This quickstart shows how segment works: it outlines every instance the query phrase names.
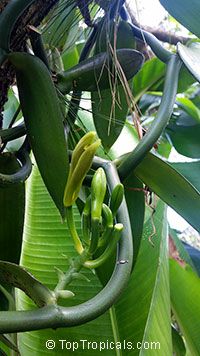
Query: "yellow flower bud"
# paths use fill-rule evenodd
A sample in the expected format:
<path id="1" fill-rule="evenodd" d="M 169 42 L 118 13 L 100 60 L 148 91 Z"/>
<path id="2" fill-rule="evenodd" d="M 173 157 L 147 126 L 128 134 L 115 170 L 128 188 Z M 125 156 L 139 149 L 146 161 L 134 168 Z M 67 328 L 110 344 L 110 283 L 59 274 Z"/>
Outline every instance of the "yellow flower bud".
<path id="1" fill-rule="evenodd" d="M 84 179 L 92 164 L 93 159 L 96 152 L 101 143 L 101 140 L 97 139 L 95 142 L 96 136 L 95 132 L 90 132 L 83 137 L 79 142 L 75 148 L 72 157 L 71 165 L 70 166 L 70 170 L 67 182 L 65 189 L 63 202 L 65 207 L 69 207 L 74 203 L 78 196 Z"/>

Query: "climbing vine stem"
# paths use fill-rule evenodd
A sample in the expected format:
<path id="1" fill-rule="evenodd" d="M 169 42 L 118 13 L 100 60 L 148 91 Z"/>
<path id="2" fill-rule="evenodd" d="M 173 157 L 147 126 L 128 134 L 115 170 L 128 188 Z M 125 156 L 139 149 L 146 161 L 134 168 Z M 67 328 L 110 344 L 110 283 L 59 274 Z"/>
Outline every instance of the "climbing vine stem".
<path id="1" fill-rule="evenodd" d="M 118 172 L 122 180 L 126 178 L 142 160 L 145 156 L 152 148 L 159 138 L 167 124 L 172 114 L 176 96 L 178 84 L 179 73 L 181 66 L 181 61 L 177 55 L 173 55 L 170 59 L 167 65 L 167 70 L 162 99 L 157 115 L 154 120 L 150 128 L 133 151 L 123 156 L 116 159 L 115 163 L 118 167 Z"/>

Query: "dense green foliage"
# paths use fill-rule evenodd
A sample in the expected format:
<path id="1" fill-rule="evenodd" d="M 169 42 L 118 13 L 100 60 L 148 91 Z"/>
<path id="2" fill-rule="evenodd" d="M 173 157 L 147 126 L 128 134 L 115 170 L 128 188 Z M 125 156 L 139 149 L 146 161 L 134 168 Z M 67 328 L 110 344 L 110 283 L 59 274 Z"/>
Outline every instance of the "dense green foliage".
<path id="1" fill-rule="evenodd" d="M 177 355 L 198 356 L 200 352 L 199 333 L 200 328 L 199 285 L 200 251 L 181 242 L 179 231 L 169 229 L 166 211 L 169 205 L 200 233 L 200 176 L 200 99 L 200 63 L 199 24 L 200 6 L 198 0 L 159 0 L 168 12 L 191 32 L 193 37 L 187 44 L 178 43 L 176 48 L 163 46 L 153 34 L 142 30 L 132 23 L 125 2 L 120 0 L 52 1 L 36 28 L 30 25 L 23 38 L 19 36 L 19 41 L 26 41 L 16 52 L 12 47 L 13 30 L 35 9 L 36 0 L 10 0 L 7 5 L 0 5 L 0 85 L 2 74 L 6 83 L 5 67 L 10 75 L 8 96 L 2 112 L 0 170 L 0 354 L 5 355 L 67 355 L 72 352 L 76 355 L 118 355 Z M 142 41 L 152 50 L 152 58 L 147 58 L 138 49 L 138 41 Z M 191 161 L 171 162 L 174 151 Z"/>

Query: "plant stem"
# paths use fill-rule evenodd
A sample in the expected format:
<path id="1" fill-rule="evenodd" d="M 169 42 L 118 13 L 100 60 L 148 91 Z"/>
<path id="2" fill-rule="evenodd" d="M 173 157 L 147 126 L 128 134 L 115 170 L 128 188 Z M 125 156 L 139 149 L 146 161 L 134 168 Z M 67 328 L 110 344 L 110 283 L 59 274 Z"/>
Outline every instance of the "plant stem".
<path id="1" fill-rule="evenodd" d="M 26 134 L 26 129 L 24 124 L 21 124 L 12 128 L 4 129 L 0 130 L 0 135 L 2 142 L 2 143 L 6 144 L 9 141 L 11 141 L 23 136 Z"/>
<path id="2" fill-rule="evenodd" d="M 76 257 L 73 262 L 69 269 L 66 273 L 63 273 L 59 279 L 59 281 L 54 291 L 56 299 L 57 298 L 58 298 L 60 289 L 61 290 L 63 290 L 67 287 L 66 286 L 70 284 L 74 277 L 74 274 L 78 273 L 81 269 L 83 266 L 85 262 L 89 257 L 89 256 L 87 253 L 83 252 L 82 255 Z"/>
<path id="3" fill-rule="evenodd" d="M 0 173 L 0 183 L 3 184 L 8 185 L 16 183 L 24 182 L 29 176 L 31 174 L 32 168 L 32 163 L 30 159 L 29 154 L 26 150 L 22 149 L 20 149 L 16 154 L 17 159 L 20 161 L 21 165 L 21 166 L 17 172 L 9 174 L 6 174 Z"/>
<path id="4" fill-rule="evenodd" d="M 146 42 L 151 48 L 152 50 L 155 54 L 162 62 L 167 63 L 169 60 L 173 55 L 170 51 L 166 50 L 158 39 L 152 34 L 130 23 L 133 33 L 133 34 L 141 40 Z"/>
<path id="5" fill-rule="evenodd" d="M 117 166 L 118 164 L 118 172 L 122 180 L 128 176 L 131 172 L 142 160 L 145 156 L 151 149 L 158 139 L 162 133 L 168 122 L 172 114 L 176 96 L 177 90 L 179 73 L 182 63 L 178 56 L 175 55 L 170 58 L 167 68 L 166 78 L 164 88 L 163 95 L 159 109 L 157 115 L 148 131 L 136 147 L 132 152 L 126 155 L 121 157 L 114 161 Z"/>
<path id="6" fill-rule="evenodd" d="M 78 253 L 81 254 L 83 253 L 84 249 L 82 245 L 81 241 L 78 235 L 75 225 L 73 214 L 73 210 L 72 206 L 66 208 L 66 217 L 69 230 L 72 237 L 74 241 L 75 248 Z"/>

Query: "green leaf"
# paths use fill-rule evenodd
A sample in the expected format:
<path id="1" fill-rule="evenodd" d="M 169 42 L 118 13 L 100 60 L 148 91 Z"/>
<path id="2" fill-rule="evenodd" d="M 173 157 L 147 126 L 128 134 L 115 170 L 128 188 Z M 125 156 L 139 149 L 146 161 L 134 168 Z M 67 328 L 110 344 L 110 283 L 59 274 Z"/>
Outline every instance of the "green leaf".
<path id="1" fill-rule="evenodd" d="M 199 17 L 200 9 L 200 4 L 198 0 L 175 0 L 177 1 L 171 0 L 160 0 L 160 2 L 170 14 L 191 32 L 195 34 L 198 37 L 200 37 Z"/>
<path id="2" fill-rule="evenodd" d="M 162 62 L 157 58 L 153 58 L 147 61 L 146 61 L 142 68 L 136 75 L 133 80 L 133 92 L 135 101 L 138 101 L 141 97 L 144 94 L 148 91 L 153 90 L 152 87 L 155 89 L 156 84 L 160 83 L 160 80 L 164 80 L 164 78 L 166 67 L 164 63 Z"/>
<path id="3" fill-rule="evenodd" d="M 95 127 L 98 134 L 102 141 L 103 146 L 107 150 L 113 145 L 123 128 L 129 108 L 131 104 L 131 91 L 128 82 L 122 78 L 119 83 L 123 85 L 116 84 L 118 83 L 111 84 L 110 88 L 99 92 L 95 92 L 91 94 L 93 117 Z M 100 26 L 95 48 L 95 53 L 106 52 L 113 54 L 110 46 L 117 49 L 128 48 L 130 49 L 135 48 L 135 39 L 131 32 L 130 26 L 128 24 L 129 30 L 125 21 L 120 21 L 119 26 L 112 22 L 108 24 L 106 21 Z M 115 35 L 117 36 L 115 44 Z M 115 68 L 113 68 L 113 73 L 115 72 Z"/>
<path id="4" fill-rule="evenodd" d="M 105 17 L 101 23 L 100 21 L 97 31 L 98 31 L 95 49 L 95 53 L 105 52 L 109 51 L 110 44 L 114 49 L 114 46 L 119 49 L 120 48 L 124 48 L 135 49 L 136 47 L 135 39 L 133 33 L 133 32 L 129 23 L 123 20 L 120 20 L 118 24 L 114 21 L 107 22 L 106 18 Z M 116 44 L 115 42 L 116 39 Z"/>
<path id="5" fill-rule="evenodd" d="M 79 56 L 78 51 L 76 46 L 71 47 L 73 48 L 68 48 L 64 50 L 63 51 L 61 56 L 64 68 L 64 70 L 67 70 L 74 66 L 78 64 L 79 58 Z"/>
<path id="6" fill-rule="evenodd" d="M 69 34 L 70 29 L 74 23 L 74 20 L 76 11 L 75 7 L 73 3 L 69 4 L 70 3 L 66 4 L 64 0 L 60 0 L 49 21 L 45 27 L 45 29 L 42 35 L 44 43 L 53 47 L 55 47 L 62 48 L 64 45 L 66 41 Z"/>
<path id="7" fill-rule="evenodd" d="M 200 193 L 200 183 L 199 179 L 200 169 L 200 160 L 193 162 L 176 162 L 170 163 L 171 166 L 186 178 L 191 185 L 195 188 L 198 193 Z"/>
<path id="8" fill-rule="evenodd" d="M 168 271 L 167 226 L 163 203 L 159 202 L 156 208 L 156 212 L 151 219 L 149 219 L 145 225 L 142 239 L 138 256 L 131 278 L 129 285 L 126 291 L 120 301 L 116 306 L 116 319 L 118 323 L 118 330 L 121 340 L 131 341 L 134 345 L 135 349 L 130 351 L 132 355 L 172 355 L 172 348 L 170 318 L 170 303 Z M 154 348 L 145 350 L 145 346 L 138 350 L 136 346 L 136 342 L 155 342 Z"/>
<path id="9" fill-rule="evenodd" d="M 1 356 L 7 356 L 6 350 L 8 353 L 8 348 L 3 346 L 3 348 L 0 348 L 0 352 Z M 0 345 L 2 346 L 1 343 Z"/>
<path id="10" fill-rule="evenodd" d="M 91 94 L 92 106 L 93 118 L 96 130 L 98 135 L 101 140 L 104 147 L 107 150 L 113 145 L 120 134 L 126 120 L 128 109 L 126 95 L 122 86 L 119 86 L 116 88 L 117 92 L 112 95 L 110 89 L 103 90 L 99 92 L 92 92 Z"/>
<path id="11" fill-rule="evenodd" d="M 200 203 L 200 194 L 192 184 L 193 183 L 189 181 L 179 172 L 177 164 L 171 165 L 152 154 L 149 153 L 135 170 L 136 176 L 140 179 L 153 191 L 164 201 L 170 206 L 179 214 L 188 221 L 188 223 L 194 227 L 198 231 L 200 231 L 200 221 L 199 217 Z M 190 175 L 191 171 L 186 174 Z"/>
<path id="12" fill-rule="evenodd" d="M 189 99 L 185 97 L 178 97 L 176 100 L 176 102 L 179 106 L 180 107 L 190 116 L 197 122 L 195 123 L 200 123 L 200 109 Z"/>
<path id="13" fill-rule="evenodd" d="M 8 336 L 2 335 L 0 335 L 0 344 L 1 346 L 1 342 L 4 346 L 6 351 L 7 349 L 7 352 L 9 352 L 8 349 L 15 351 L 17 353 L 19 352 L 17 346 L 13 340 L 12 341 L 12 337 L 10 337 L 7 335 Z M 7 353 L 4 354 L 7 355 Z"/>
<path id="14" fill-rule="evenodd" d="M 185 356 L 186 354 L 186 350 L 183 339 L 176 329 L 173 326 L 172 328 L 172 332 L 173 348 L 173 352 L 174 352 L 176 356 Z"/>
<path id="15" fill-rule="evenodd" d="M 179 80 L 178 84 L 177 93 L 182 93 L 186 91 L 191 85 L 191 84 L 195 82 L 195 79 L 191 74 L 183 62 L 179 73 Z M 163 92 L 164 86 L 164 80 L 160 80 L 160 83 L 157 83 L 154 87 L 153 85 L 152 90 L 157 91 Z"/>
<path id="16" fill-rule="evenodd" d="M 131 79 L 135 75 L 142 65 L 144 57 L 141 53 L 132 49 L 117 49 L 116 52 L 116 58 L 109 54 L 105 52 L 103 52 L 82 61 L 75 66 L 68 70 L 64 72 L 60 72 L 57 76 L 58 82 L 58 87 L 60 91 L 64 94 L 68 93 L 73 86 L 75 90 L 86 91 L 98 91 L 107 89 L 111 89 L 114 82 L 116 86 L 121 84 L 120 75 L 115 72 L 113 65 L 114 61 L 118 62 L 118 64 L 122 70 L 127 80 Z"/>
<path id="17" fill-rule="evenodd" d="M 200 135 L 200 124 L 197 124 L 196 120 L 189 116 L 185 111 L 181 110 L 180 115 L 175 122 L 171 122 L 166 128 L 166 132 L 176 150 L 181 154 L 187 157 L 194 158 L 200 158 L 200 143 L 199 139 Z"/>
<path id="18" fill-rule="evenodd" d="M 53 296 L 49 289 L 47 288 L 23 268 L 15 264 L 7 262 L 0 261 L 0 282 L 5 283 L 14 287 L 22 290 L 40 307 L 41 307 L 52 301 L 53 303 Z"/>
<path id="19" fill-rule="evenodd" d="M 137 102 L 145 94 L 150 91 L 155 95 L 161 96 L 164 86 L 164 79 L 166 68 L 165 64 L 155 57 L 145 62 L 145 63 L 140 70 L 134 77 L 133 82 L 133 93 L 135 101 Z M 184 92 L 195 80 L 193 76 L 190 73 L 185 65 L 182 65 L 179 76 L 180 79 L 178 85 L 177 92 L 180 93 Z M 152 77 L 152 72 L 154 74 Z"/>
<path id="20" fill-rule="evenodd" d="M 188 89 L 195 81 L 195 79 L 193 75 L 191 75 L 191 74 L 187 67 L 183 64 L 180 70 L 179 76 L 179 80 L 178 84 L 177 93 L 182 93 Z"/>
<path id="21" fill-rule="evenodd" d="M 200 327 L 200 306 L 199 302 L 200 294 L 200 281 L 196 274 L 192 270 L 187 264 L 183 269 L 175 260 L 170 260 L 170 283 L 171 299 L 172 309 L 186 342 L 186 344 L 190 351 L 193 356 L 198 356 L 200 353 L 199 333 Z"/>
<path id="22" fill-rule="evenodd" d="M 177 48 L 179 55 L 183 61 L 185 65 L 194 77 L 199 81 L 200 81 L 200 58 L 199 60 L 200 53 L 200 43 L 198 42 L 193 42 L 188 46 L 186 46 L 180 43 L 178 43 Z"/>
<path id="23" fill-rule="evenodd" d="M 132 232 L 134 249 L 134 261 L 136 261 L 141 241 L 142 236 L 144 219 L 145 205 L 145 197 L 143 189 L 143 183 L 133 174 L 131 174 L 124 182 L 125 192 L 125 196 L 128 209 Z"/>
<path id="24" fill-rule="evenodd" d="M 8 94 L 8 100 L 5 105 L 4 107 L 3 116 L 3 129 L 8 128 L 9 125 L 14 115 L 18 108 L 19 104 L 19 103 L 12 89 L 9 89 Z M 21 116 L 22 115 L 17 116 L 20 118 Z"/>
<path id="25" fill-rule="evenodd" d="M 37 278 L 49 288 L 53 290 L 58 280 L 55 268 L 56 267 L 65 272 L 69 265 L 69 258 L 77 256 L 66 223 L 62 223 L 59 214 L 54 205 L 43 183 L 35 165 L 32 174 L 27 183 L 27 203 L 21 260 L 21 265 L 25 267 Z M 81 339 L 85 339 L 98 342 L 108 340 L 113 341 L 113 337 L 109 314 L 106 314 L 85 325 L 71 328 L 55 330 L 46 330 L 19 334 L 19 348 L 22 355 L 30 356 L 34 353 L 45 355 L 49 354 L 48 350 L 45 346 L 46 341 L 50 339 L 56 341 L 56 348 L 50 351 L 52 355 L 61 355 L 66 351 L 61 350 L 61 344 L 59 340 L 66 340 L 69 342 L 80 342 Z M 91 281 L 77 279 L 69 286 L 71 291 L 75 293 L 75 297 L 61 302 L 66 306 L 82 303 L 98 293 L 101 288 L 101 285 L 97 278 L 91 271 L 85 269 L 81 272 Z M 17 294 L 17 303 L 18 309 L 29 309 L 34 307 L 29 298 L 20 291 Z M 75 219 L 77 226 L 77 230 L 80 235 L 81 224 L 78 210 L 74 208 Z M 104 350 L 105 355 L 112 355 L 111 350 Z M 81 355 L 83 352 L 81 344 L 77 353 Z M 102 354 L 97 349 L 95 354 Z M 73 352 L 69 350 L 66 352 Z"/>

